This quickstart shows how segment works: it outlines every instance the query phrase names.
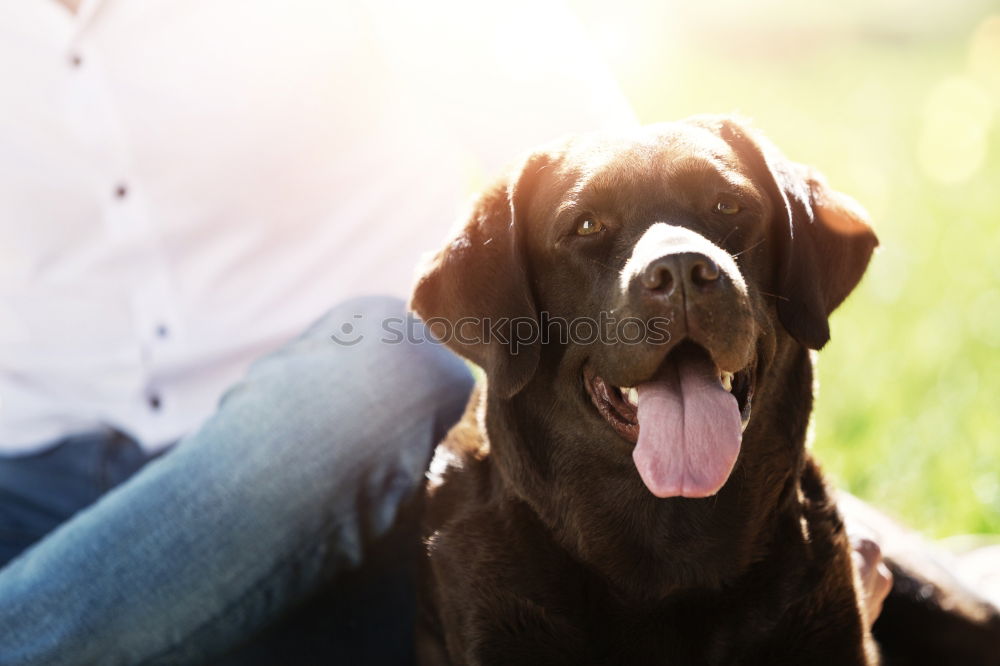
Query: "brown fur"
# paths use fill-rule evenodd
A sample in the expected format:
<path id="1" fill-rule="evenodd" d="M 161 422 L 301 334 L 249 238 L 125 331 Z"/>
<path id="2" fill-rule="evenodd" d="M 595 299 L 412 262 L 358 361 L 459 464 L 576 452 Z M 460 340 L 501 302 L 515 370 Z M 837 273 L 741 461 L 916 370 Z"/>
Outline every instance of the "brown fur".
<path id="1" fill-rule="evenodd" d="M 428 557 L 418 650 L 423 664 L 875 664 L 878 652 L 862 621 L 845 527 L 815 464 L 804 451 L 814 383 L 809 349 L 821 347 L 830 336 L 826 318 L 859 281 L 877 242 L 857 205 L 827 187 L 816 173 L 787 161 L 771 145 L 730 118 L 704 117 L 649 128 L 628 137 L 583 136 L 534 153 L 518 172 L 483 195 L 467 224 L 428 266 L 414 292 L 413 307 L 439 335 L 449 335 L 448 324 L 473 316 L 537 322 L 541 312 L 567 318 L 613 311 L 647 321 L 672 303 L 647 298 L 634 287 L 656 222 L 692 230 L 736 260 L 724 274 L 726 288 L 684 303 L 686 328 L 671 344 L 631 346 L 557 341 L 518 344 L 513 323 L 506 342 L 450 338 L 451 347 L 484 368 L 488 380 L 441 448 L 452 458 L 441 483 L 432 484 L 425 530 Z M 631 445 L 603 420 L 583 389 L 582 371 L 589 366 L 615 386 L 633 386 L 646 379 L 685 338 L 706 348 L 722 369 L 743 370 L 753 379 L 752 413 L 736 466 L 721 491 L 705 499 L 655 498 L 642 483 L 631 459 Z M 607 221 L 606 235 L 577 238 L 571 228 L 583 209 Z M 737 188 L 743 209 L 735 218 L 721 217 L 710 209 L 718 197 Z"/>

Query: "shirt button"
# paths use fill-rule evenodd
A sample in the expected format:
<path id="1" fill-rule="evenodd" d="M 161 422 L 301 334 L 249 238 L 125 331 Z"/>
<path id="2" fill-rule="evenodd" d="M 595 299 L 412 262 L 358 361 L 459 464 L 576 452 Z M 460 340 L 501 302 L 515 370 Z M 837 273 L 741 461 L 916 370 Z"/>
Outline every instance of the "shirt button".
<path id="1" fill-rule="evenodd" d="M 147 401 L 149 406 L 152 410 L 157 411 L 161 408 L 162 404 L 161 398 L 157 393 L 152 393 L 147 396 Z"/>
<path id="2" fill-rule="evenodd" d="M 81 67 L 83 60 L 81 55 L 77 53 L 72 53 L 69 57 L 69 62 L 71 66 L 76 67 Z"/>
<path id="3" fill-rule="evenodd" d="M 160 338 L 167 338 L 169 335 L 169 331 L 168 327 L 164 324 L 159 324 L 155 330 L 156 336 Z"/>
<path id="4" fill-rule="evenodd" d="M 123 183 L 117 185 L 114 192 L 116 197 L 120 199 L 124 199 L 127 195 L 128 191 L 127 186 Z"/>

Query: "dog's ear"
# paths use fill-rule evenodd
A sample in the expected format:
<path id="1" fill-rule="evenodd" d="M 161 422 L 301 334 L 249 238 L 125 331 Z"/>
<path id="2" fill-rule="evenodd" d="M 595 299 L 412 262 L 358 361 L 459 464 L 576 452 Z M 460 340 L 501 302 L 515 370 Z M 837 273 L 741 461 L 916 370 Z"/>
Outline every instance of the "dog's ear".
<path id="1" fill-rule="evenodd" d="M 538 319 L 524 252 L 524 216 L 539 173 L 548 163 L 547 155 L 540 153 L 530 157 L 511 177 L 503 179 L 479 197 L 465 226 L 421 268 L 409 306 L 424 320 L 431 332 L 455 351 L 483 368 L 489 378 L 491 390 L 507 399 L 521 390 L 533 376 L 539 361 Z"/>
<path id="2" fill-rule="evenodd" d="M 777 311 L 782 324 L 790 334 L 806 347 L 820 350 L 830 338 L 828 317 L 861 280 L 878 241 L 870 226 L 865 210 L 850 197 L 829 188 L 822 176 L 813 169 L 787 160 L 772 143 L 736 119 L 721 116 L 708 125 L 726 140 L 760 177 L 774 205 L 774 238 L 777 246 L 776 261 Z"/>

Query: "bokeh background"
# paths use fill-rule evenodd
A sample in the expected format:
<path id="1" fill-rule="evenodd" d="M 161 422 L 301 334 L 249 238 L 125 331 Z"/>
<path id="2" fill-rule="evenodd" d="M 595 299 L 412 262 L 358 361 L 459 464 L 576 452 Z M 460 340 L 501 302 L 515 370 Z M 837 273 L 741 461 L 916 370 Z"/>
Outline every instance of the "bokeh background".
<path id="1" fill-rule="evenodd" d="M 699 112 L 737 112 L 750 118 L 793 159 L 818 167 L 835 187 L 856 197 L 869 211 L 882 244 L 860 289 L 833 315 L 833 341 L 820 353 L 820 390 L 813 446 L 829 475 L 845 487 L 933 537 L 964 533 L 1000 533 L 1000 3 L 975 0 L 929 3 L 895 0 L 848 0 L 835 3 L 749 2 L 619 2 L 570 0 L 592 39 L 578 48 L 599 50 L 609 63 L 643 122 L 674 119 Z"/>

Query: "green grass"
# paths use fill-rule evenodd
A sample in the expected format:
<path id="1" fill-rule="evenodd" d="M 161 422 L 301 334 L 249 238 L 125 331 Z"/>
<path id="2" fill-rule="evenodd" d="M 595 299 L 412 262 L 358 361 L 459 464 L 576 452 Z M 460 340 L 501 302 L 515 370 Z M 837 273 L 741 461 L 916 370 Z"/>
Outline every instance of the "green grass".
<path id="1" fill-rule="evenodd" d="M 889 3 L 873 17 L 855 15 L 859 8 L 812 23 L 807 15 L 776 22 L 771 15 L 739 16 L 713 22 L 712 14 L 684 15 L 686 29 L 674 31 L 669 44 L 658 44 L 649 28 L 634 37 L 632 58 L 610 48 L 606 55 L 643 121 L 673 119 L 694 113 L 735 111 L 749 117 L 792 158 L 818 167 L 836 188 L 853 195 L 869 209 L 882 244 L 863 283 L 832 318 L 833 341 L 820 353 L 820 392 L 815 420 L 815 451 L 833 480 L 933 536 L 967 532 L 1000 532 L 1000 110 L 1000 75 L 992 83 L 968 65 L 969 39 L 985 15 L 976 3 L 906 23 L 903 5 Z M 602 36 L 596 5 L 584 5 L 583 14 L 591 33 Z M 979 162 L 971 175 L 959 172 Z M 661 12 L 649 20 L 670 20 Z M 960 182 L 944 183 L 952 173 Z"/>

